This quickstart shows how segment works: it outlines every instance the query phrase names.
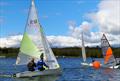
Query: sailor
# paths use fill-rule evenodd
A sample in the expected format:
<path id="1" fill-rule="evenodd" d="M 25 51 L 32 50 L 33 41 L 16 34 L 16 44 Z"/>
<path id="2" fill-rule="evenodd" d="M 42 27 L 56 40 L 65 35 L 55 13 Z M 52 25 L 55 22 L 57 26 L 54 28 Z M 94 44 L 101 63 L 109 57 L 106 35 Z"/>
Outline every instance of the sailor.
<path id="1" fill-rule="evenodd" d="M 49 67 L 44 61 L 44 55 L 43 52 L 40 56 L 40 59 L 37 63 L 37 67 L 39 71 L 42 71 L 46 69 L 44 68 L 49 68 Z"/>
<path id="2" fill-rule="evenodd" d="M 32 58 L 32 59 L 27 65 L 29 71 L 35 71 L 36 63 L 34 62 L 34 58 Z"/>

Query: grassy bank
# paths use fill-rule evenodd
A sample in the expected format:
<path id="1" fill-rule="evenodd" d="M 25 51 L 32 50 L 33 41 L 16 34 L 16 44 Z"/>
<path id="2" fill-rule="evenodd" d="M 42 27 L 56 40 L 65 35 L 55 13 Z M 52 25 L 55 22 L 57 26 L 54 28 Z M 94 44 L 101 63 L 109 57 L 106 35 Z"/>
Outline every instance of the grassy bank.
<path id="1" fill-rule="evenodd" d="M 52 48 L 53 51 L 56 56 L 68 56 L 77 57 L 81 57 L 82 55 L 81 48 L 75 47 L 71 47 L 67 48 Z M 19 53 L 19 48 L 0 48 L 0 56 L 13 57 L 17 57 L 18 51 Z M 86 47 L 86 53 L 87 57 L 92 57 L 99 58 L 104 57 L 102 55 L 101 48 L 97 47 L 92 48 Z M 120 48 L 113 48 L 113 52 L 115 56 L 115 57 L 120 58 Z"/>

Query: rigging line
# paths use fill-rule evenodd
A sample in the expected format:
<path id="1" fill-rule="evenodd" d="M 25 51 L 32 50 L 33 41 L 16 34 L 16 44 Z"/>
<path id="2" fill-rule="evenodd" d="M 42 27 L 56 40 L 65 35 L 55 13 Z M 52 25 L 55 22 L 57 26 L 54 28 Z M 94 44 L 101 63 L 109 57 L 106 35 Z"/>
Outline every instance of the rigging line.
<path id="1" fill-rule="evenodd" d="M 102 40 L 106 40 L 108 44 L 108 45 L 112 50 L 112 48 L 106 36 L 105 35 L 104 33 L 101 40 L 102 42 Z M 113 53 L 112 54 L 114 59 L 117 64 L 117 61 Z M 103 47 L 102 45 L 101 47 Z M 104 39 L 103 38 L 104 36 Z M 107 46 L 106 45 L 106 47 L 107 47 Z"/>

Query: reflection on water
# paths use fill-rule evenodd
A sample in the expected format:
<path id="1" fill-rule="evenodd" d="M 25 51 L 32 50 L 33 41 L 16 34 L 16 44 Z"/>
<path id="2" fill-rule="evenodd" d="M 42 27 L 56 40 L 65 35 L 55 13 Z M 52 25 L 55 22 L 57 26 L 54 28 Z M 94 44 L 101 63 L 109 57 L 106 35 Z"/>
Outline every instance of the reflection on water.
<path id="1" fill-rule="evenodd" d="M 55 81 L 60 77 L 58 76 L 38 76 L 40 77 L 36 77 L 26 78 L 15 78 L 12 80 L 17 81 Z"/>
<path id="2" fill-rule="evenodd" d="M 59 58 L 58 61 L 61 66 L 62 70 L 62 75 L 58 77 L 59 76 L 42 76 L 38 77 L 26 78 L 19 78 L 21 79 L 15 78 L 8 78 L 0 77 L 0 81 L 120 81 L 120 69 L 113 69 L 105 68 L 101 68 L 97 70 L 93 69 L 95 68 L 89 67 L 84 67 L 80 65 L 80 64 L 82 60 L 81 58 Z M 15 61 L 15 59 L 10 59 L 11 58 L 7 59 L 0 59 L 0 74 L 12 74 L 18 72 L 18 70 L 20 71 L 24 70 L 25 67 L 14 67 L 13 65 Z M 91 62 L 91 59 L 89 58 L 86 60 L 89 62 Z M 103 62 L 102 59 L 97 59 L 98 61 Z"/>
<path id="3" fill-rule="evenodd" d="M 104 69 L 103 70 L 102 75 L 106 76 L 107 77 L 109 81 L 120 81 L 120 69 L 114 69 L 106 68 Z"/>

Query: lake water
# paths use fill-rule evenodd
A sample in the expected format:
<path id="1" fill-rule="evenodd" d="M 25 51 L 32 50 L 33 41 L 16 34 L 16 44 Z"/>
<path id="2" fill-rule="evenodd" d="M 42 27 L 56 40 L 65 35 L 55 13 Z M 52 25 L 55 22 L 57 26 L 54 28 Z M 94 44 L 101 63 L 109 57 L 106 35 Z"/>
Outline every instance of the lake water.
<path id="1" fill-rule="evenodd" d="M 63 72 L 61 76 L 57 77 L 58 76 L 50 76 L 40 77 L 24 78 L 20 79 L 16 78 L 10 78 L 0 77 L 0 81 L 120 81 L 120 71 L 119 69 L 115 69 L 101 68 L 98 70 L 93 69 L 95 68 L 89 67 L 84 67 L 79 64 L 83 61 L 82 60 L 81 58 L 58 58 L 58 61 L 62 69 L 62 73 Z M 24 70 L 25 67 L 18 67 L 14 66 L 15 60 L 17 59 L 11 58 L 6 58 L 8 59 L 0 58 L 0 75 L 6 75 L 4 74 L 8 75 Z M 91 58 L 88 58 L 87 61 L 90 62 L 91 62 Z M 103 62 L 102 59 L 96 59 L 98 60 L 102 62 Z"/>

